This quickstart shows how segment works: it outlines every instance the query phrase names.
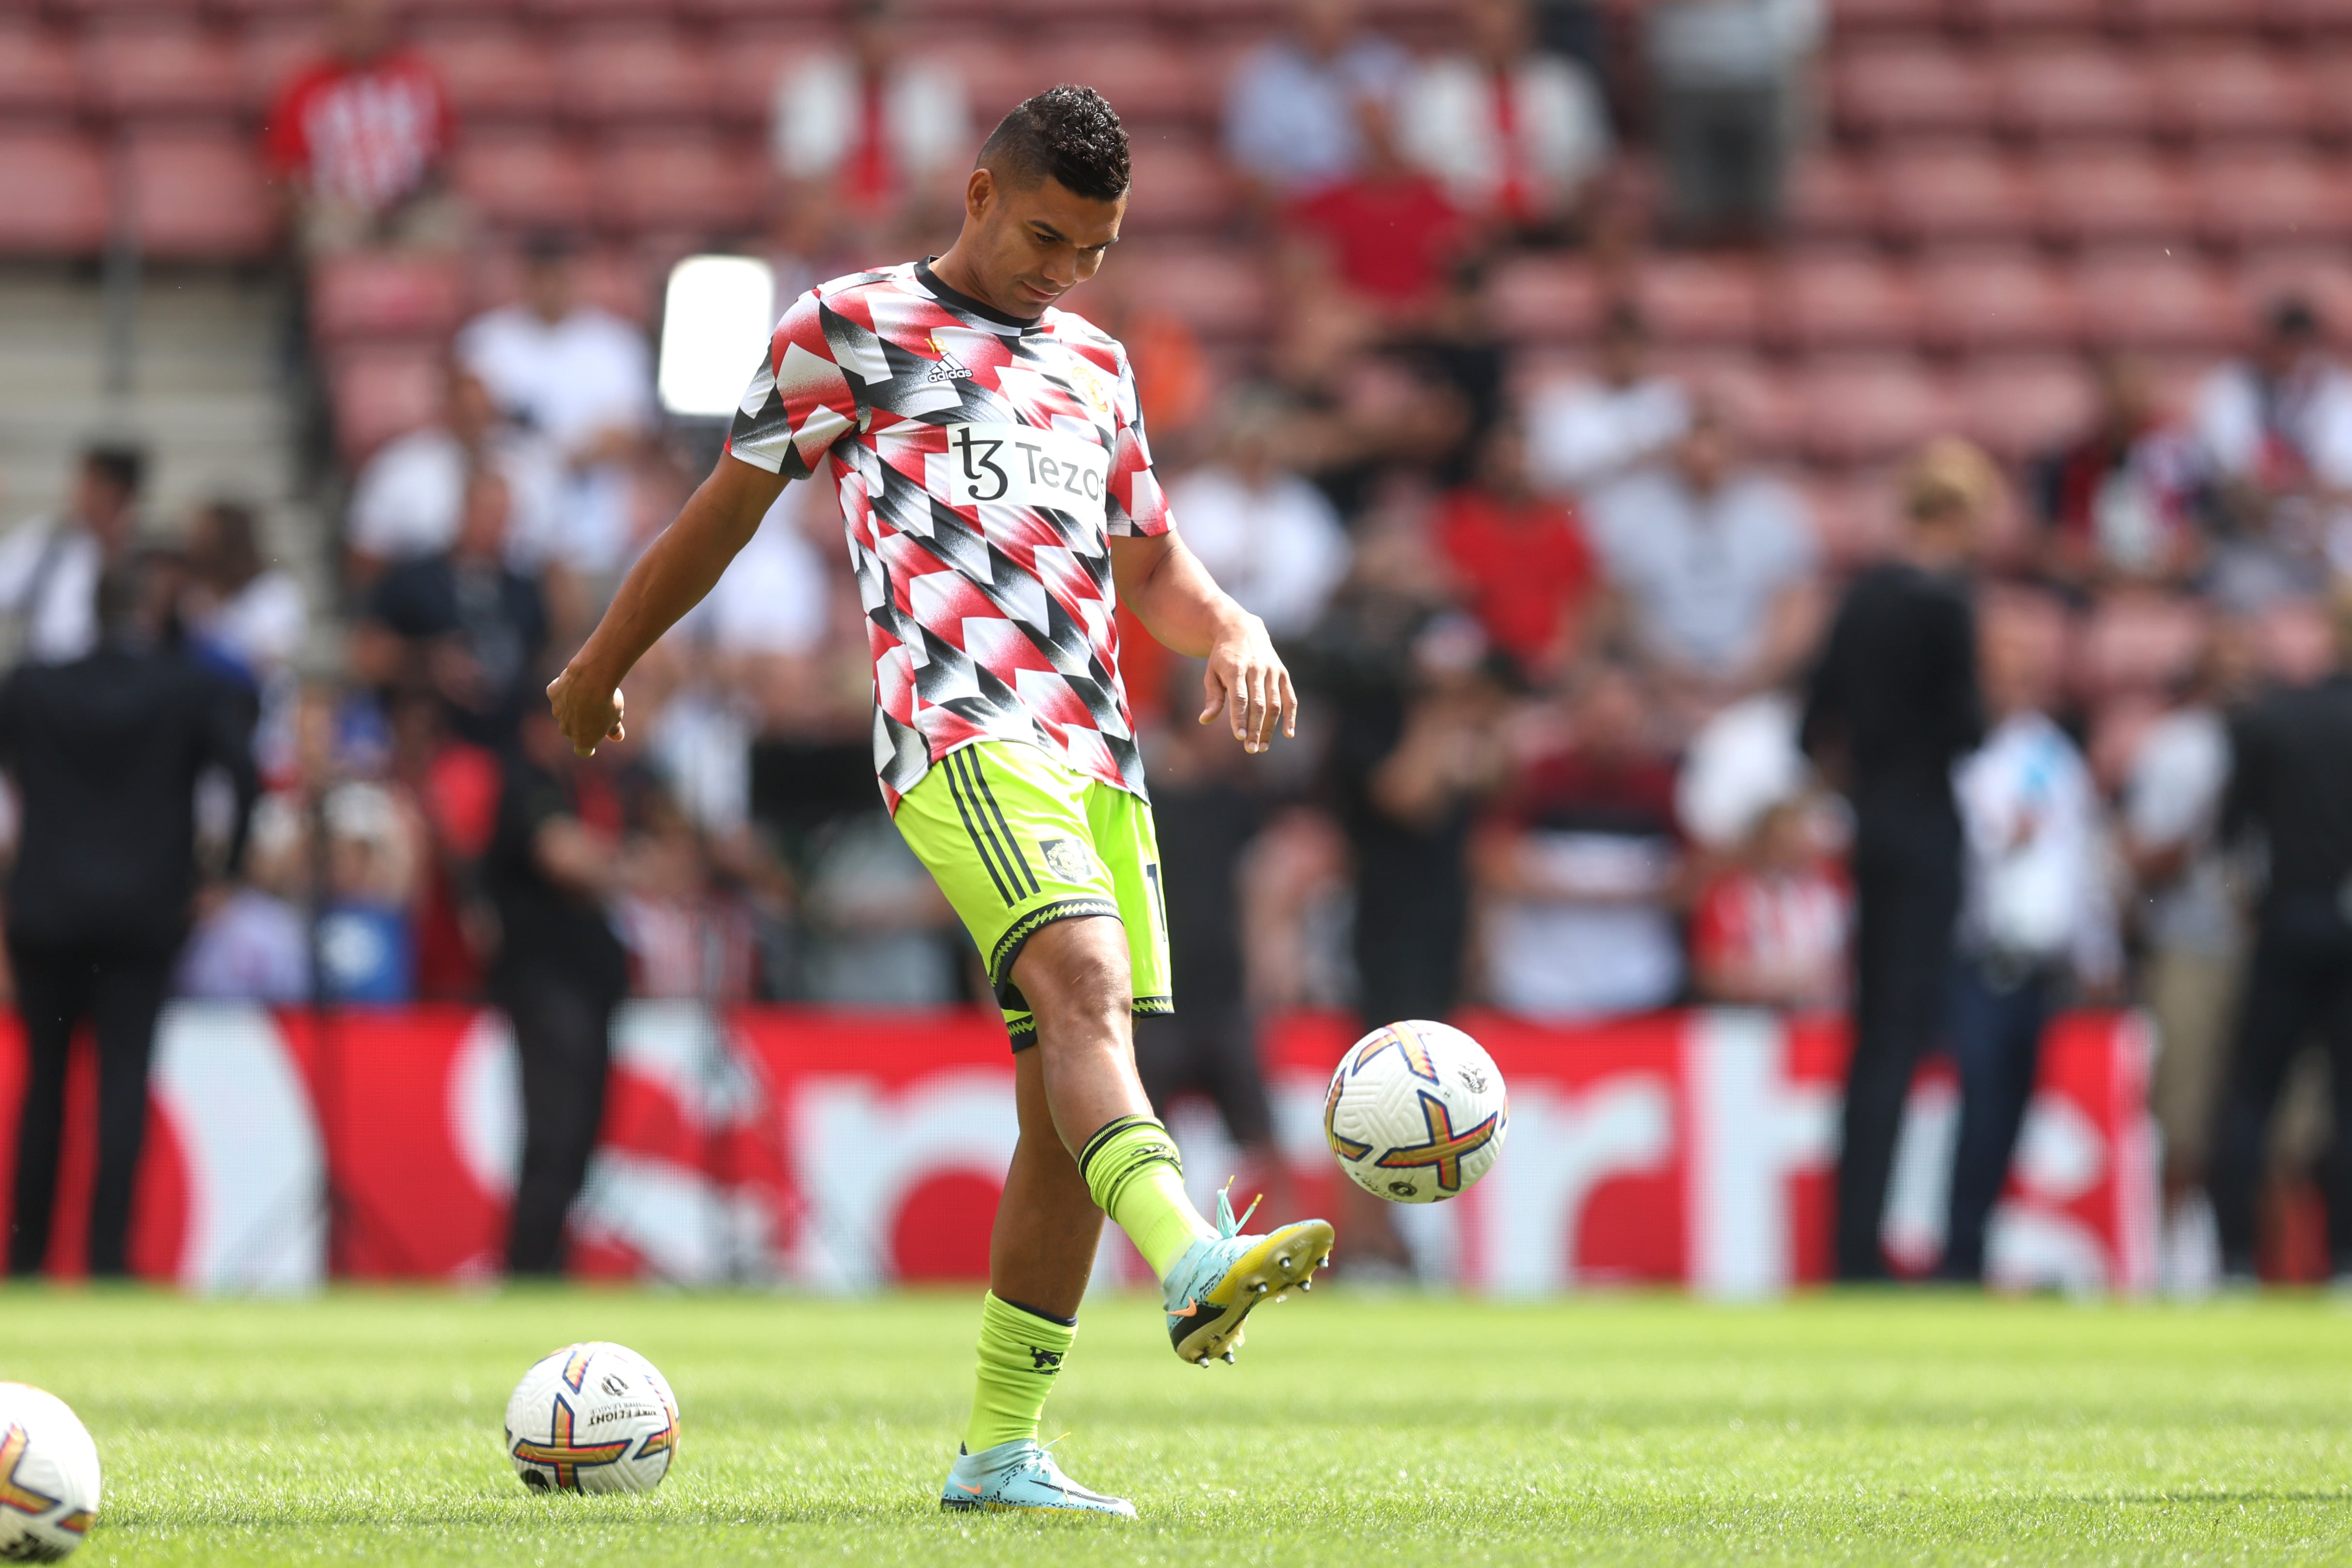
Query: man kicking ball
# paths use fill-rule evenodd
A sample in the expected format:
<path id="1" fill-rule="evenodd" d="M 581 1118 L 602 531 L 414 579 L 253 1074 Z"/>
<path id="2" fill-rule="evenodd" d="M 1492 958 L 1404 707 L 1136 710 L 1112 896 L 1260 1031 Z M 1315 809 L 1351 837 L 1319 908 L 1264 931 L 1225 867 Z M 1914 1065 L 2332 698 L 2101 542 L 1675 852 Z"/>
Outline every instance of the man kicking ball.
<path id="1" fill-rule="evenodd" d="M 869 631 L 877 698 L 873 741 L 881 791 L 902 833 L 966 923 L 987 963 L 1013 1045 L 1020 1134 L 993 1226 L 973 1413 L 941 1499 L 945 1508 L 1070 1510 L 1134 1517 L 1132 1504 L 1070 1483 L 1035 1437 L 1044 1402 L 1071 1346 L 1105 1212 L 1121 1226 L 1160 1278 L 1172 1347 L 1186 1363 L 1231 1360 L 1255 1304 L 1311 1282 L 1334 1238 L 1319 1218 L 1244 1236 L 1223 1194 L 1213 1226 L 1187 1199 L 1176 1148 L 1139 1086 L 1131 1048 L 1131 1015 L 1172 1008 L 1153 823 L 1118 662 L 1113 609 L 1121 601 L 1171 650 L 1208 660 L 1202 723 L 1222 715 L 1250 753 L 1295 730 L 1296 694 L 1261 622 L 1221 591 L 1174 532 L 1149 455 L 1124 347 L 1055 303 L 1097 271 L 1119 233 L 1130 175 L 1127 134 L 1108 104 L 1089 89 L 1064 85 L 1027 99 L 995 128 L 969 179 L 961 234 L 942 256 L 839 278 L 801 295 L 777 326 L 715 468 L 630 572 L 599 626 L 548 691 L 562 729 L 583 754 L 624 733 L 621 681 L 641 655 L 709 591 L 789 482 L 831 460 Z"/>

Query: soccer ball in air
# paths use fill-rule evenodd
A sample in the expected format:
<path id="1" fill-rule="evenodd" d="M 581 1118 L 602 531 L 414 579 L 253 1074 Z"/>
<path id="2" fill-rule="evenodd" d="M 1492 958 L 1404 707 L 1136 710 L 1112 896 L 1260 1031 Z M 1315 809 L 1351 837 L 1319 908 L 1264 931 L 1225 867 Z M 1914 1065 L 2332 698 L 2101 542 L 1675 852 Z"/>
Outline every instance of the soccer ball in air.
<path id="1" fill-rule="evenodd" d="M 95 1446 L 86 1428 L 59 1398 L 23 1384 L 0 1383 L 0 1561 L 47 1562 L 64 1558 L 84 1541 L 100 1502 L 100 1470 Z"/>
<path id="2" fill-rule="evenodd" d="M 505 1416 L 506 1448 L 523 1484 L 535 1490 L 645 1493 L 659 1486 L 676 1456 L 679 1427 L 677 1401 L 667 1381 L 644 1357 L 616 1343 L 592 1342 L 564 1346 L 529 1369 L 511 1396 Z"/>
<path id="3" fill-rule="evenodd" d="M 1343 1057 L 1330 1081 L 1324 1114 L 1326 1138 L 1346 1174 L 1365 1190 L 1390 1201 L 1426 1204 L 1456 1197 L 1478 1181 L 1500 1154 L 1507 1126 L 1507 1094 L 1501 1075 L 1483 1048 L 1466 1033 L 1442 1023 L 1406 1019 L 1377 1030 L 1358 1041 Z"/>

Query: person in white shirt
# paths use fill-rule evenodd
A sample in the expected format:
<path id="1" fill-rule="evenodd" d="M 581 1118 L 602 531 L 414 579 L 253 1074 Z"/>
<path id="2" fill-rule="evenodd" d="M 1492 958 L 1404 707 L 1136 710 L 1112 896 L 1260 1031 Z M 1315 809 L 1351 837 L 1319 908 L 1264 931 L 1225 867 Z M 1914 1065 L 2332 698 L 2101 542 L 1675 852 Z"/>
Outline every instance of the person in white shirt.
<path id="1" fill-rule="evenodd" d="M 1690 402 L 1680 383 L 1647 371 L 1649 336 L 1645 321 L 1633 306 L 1621 302 L 1610 310 L 1600 340 L 1598 378 L 1555 381 L 1538 389 L 1530 400 L 1527 420 L 1530 479 L 1539 489 L 1580 498 L 1591 498 L 1621 478 L 1666 456 L 1687 432 L 1691 418 Z"/>
<path id="2" fill-rule="evenodd" d="M 1948 1038 L 1962 1089 L 1941 1277 L 1964 1283 L 1984 1277 L 1987 1224 L 2006 1177 L 2036 1076 L 2045 1026 L 2070 977 L 2095 992 L 2112 989 L 2121 967 L 2099 796 L 2086 763 L 2074 743 L 2043 711 L 2063 643 L 2054 606 L 2019 601 L 1988 604 L 1980 637 L 1983 690 L 1997 721 L 1982 747 L 1954 771 L 1966 852 Z"/>
<path id="3" fill-rule="evenodd" d="M 49 664 L 71 662 L 97 645 L 96 588 L 104 568 L 127 559 L 136 535 L 136 509 L 144 473 L 144 455 L 128 446 L 94 446 L 84 453 L 68 507 L 62 515 L 26 522 L 0 541 L 0 621 L 11 624 L 22 660 Z"/>
<path id="4" fill-rule="evenodd" d="M 1227 156 L 1262 202 L 1277 203 L 1309 196 L 1357 173 L 1366 155 L 1358 112 L 1360 99 L 1394 102 L 1412 71 L 1411 57 L 1389 39 L 1360 32 L 1355 0 L 1292 0 L 1287 33 L 1263 45 L 1244 60 L 1232 80 L 1226 103 L 1224 134 Z"/>
<path id="5" fill-rule="evenodd" d="M 1438 178 L 1461 211 L 1513 231 L 1553 231 L 1578 214 L 1591 183 L 1612 152 L 1612 138 L 1601 92 L 1578 62 L 1536 49 L 1528 0 L 1471 0 L 1466 8 L 1467 49 L 1436 57 L 1421 67 L 1404 93 L 1396 120 L 1400 142 L 1407 158 Z"/>
<path id="6" fill-rule="evenodd" d="M 1594 497 L 1587 510 L 1615 601 L 1612 608 L 1667 699 L 1685 723 L 1698 723 L 1729 702 L 1789 677 L 1815 644 L 1822 616 L 1816 538 L 1801 500 L 1778 478 L 1735 465 L 1730 434 L 1717 409 L 1702 402 L 1668 464 L 1633 474 Z"/>
<path id="7" fill-rule="evenodd" d="M 945 219 L 957 206 L 973 139 L 966 87 L 959 74 L 937 63 L 904 57 L 898 0 L 857 0 L 850 8 L 847 49 L 819 52 L 798 62 L 776 85 L 772 119 L 772 152 L 777 171 L 791 185 L 793 205 L 821 205 L 835 227 L 867 235 L 866 245 L 887 245 L 907 224 Z"/>
<path id="8" fill-rule="evenodd" d="M 2224 497 L 2240 526 L 2217 551 L 2215 590 L 2224 602 L 2240 611 L 2257 612 L 2282 597 L 2316 594 L 2331 575 L 2352 574 L 2352 375 L 2328 359 L 2317 314 L 2303 299 L 2287 297 L 2273 304 L 2254 353 L 2214 371 L 2200 392 L 2195 414 L 2196 441 L 2224 484 Z"/>
<path id="9" fill-rule="evenodd" d="M 1191 549 L 1244 609 L 1260 617 L 1276 640 L 1302 636 L 1314 625 L 1349 567 L 1352 548 L 1338 513 L 1319 488 L 1280 463 L 1287 410 L 1278 400 L 1261 394 L 1245 394 L 1230 404 L 1221 457 L 1174 480 L 1168 491 Z"/>
<path id="10" fill-rule="evenodd" d="M 560 239 L 541 237 L 525 258 L 523 301 L 481 315 L 460 331 L 454 347 L 458 362 L 479 377 L 508 418 L 549 441 L 564 466 L 555 525 L 546 544 L 549 557 L 592 582 L 611 580 L 633 559 L 640 541 L 631 538 L 629 470 L 654 423 L 651 356 L 644 335 L 635 326 L 578 300 L 570 248 Z"/>
<path id="11" fill-rule="evenodd" d="M 525 571 L 541 563 L 557 516 L 563 470 L 547 441 L 503 421 L 487 385 L 478 374 L 453 364 L 447 376 L 443 412 L 437 422 L 389 442 L 368 460 L 354 483 L 346 525 L 347 573 L 362 587 L 390 565 L 439 554 L 448 549 L 458 530 L 467 475 L 477 465 L 492 468 L 507 480 L 514 507 L 508 544 L 509 563 Z"/>

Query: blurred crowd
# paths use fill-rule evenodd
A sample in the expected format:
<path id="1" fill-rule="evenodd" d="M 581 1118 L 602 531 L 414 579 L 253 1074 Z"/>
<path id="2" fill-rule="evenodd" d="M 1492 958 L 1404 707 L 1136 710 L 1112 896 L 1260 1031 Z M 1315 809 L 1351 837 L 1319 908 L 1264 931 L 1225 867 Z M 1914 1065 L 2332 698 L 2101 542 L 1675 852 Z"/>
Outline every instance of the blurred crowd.
<path id="1" fill-rule="evenodd" d="M 1223 146 L 1247 199 L 1234 217 L 1275 283 L 1274 329 L 1253 354 L 1214 353 L 1111 258 L 1075 307 L 1128 342 L 1179 529 L 1222 584 L 1266 622 L 1306 690 L 1298 742 L 1250 760 L 1219 730 L 1196 727 L 1201 674 L 1126 628 L 1125 681 L 1146 735 L 1163 854 L 1213 902 L 1174 911 L 1179 984 L 1214 1008 L 1350 1007 L 1375 1022 L 1486 1005 L 1543 1019 L 1594 1021 L 1691 1002 L 1819 1010 L 1846 1004 L 1851 967 L 1850 814 L 1798 744 L 1803 691 L 1857 545 L 1829 546 L 1802 486 L 1749 457 L 1737 402 L 1658 368 L 1632 281 L 1651 245 L 1620 198 L 1622 72 L 1641 72 L 1674 239 L 1738 246 L 1769 236 L 1790 152 L 1806 134 L 1822 8 L 1807 0 L 1666 0 L 1647 7 L 1633 66 L 1574 0 L 1465 0 L 1452 47 L 1414 56 L 1362 24 L 1346 0 L 1297 0 L 1285 29 L 1236 62 Z M 176 982 L 184 995 L 381 1002 L 477 996 L 531 913 L 518 882 L 541 875 L 608 911 L 635 995 L 917 1006 L 988 995 L 961 927 L 887 821 L 871 779 L 868 662 L 836 506 L 822 480 L 792 486 L 710 600 L 656 650 L 627 688 L 629 743 L 580 763 L 546 723 L 540 690 L 717 450 L 715 428 L 661 416 L 644 331 L 586 300 L 571 236 L 543 233 L 524 245 L 519 298 L 467 324 L 450 343 L 440 413 L 347 474 L 335 601 L 317 604 L 260 557 L 251 513 L 226 501 L 191 517 L 174 550 L 176 637 L 247 695 L 263 789 L 242 876 L 209 892 Z M 1969 891 L 1958 941 L 2095 1002 L 2144 1002 L 2158 1022 L 2168 1187 L 2194 1219 L 2260 863 L 2225 828 L 2231 712 L 2265 690 L 2316 684 L 2340 666 L 2326 606 L 2352 574 L 2352 384 L 2308 301 L 2278 298 L 2181 407 L 2127 354 L 2100 361 L 2098 416 L 2008 471 L 1942 448 L 1886 497 L 1887 528 L 1929 483 L 1957 487 L 1980 544 L 1970 563 L 1990 737 L 1958 775 Z M 775 267 L 780 299 L 830 275 L 943 249 L 980 135 L 951 59 L 910 48 L 910 18 L 887 0 L 856 0 L 840 49 L 800 59 L 776 90 L 774 223 L 745 246 Z M 343 0 L 334 55 L 290 84 L 268 131 L 303 254 L 468 243 L 440 171 L 452 134 L 446 96 L 375 5 Z M 0 594 L 27 660 L 68 660 L 91 643 L 90 588 L 137 534 L 139 455 L 90 451 L 68 512 L 0 540 Z M 1498 260 L 1553 249 L 1589 255 L 1618 286 L 1583 371 L 1559 376 L 1496 333 L 1486 287 Z M 519 870 L 551 789 L 580 832 L 569 853 Z M 2308 1084 L 2278 1131 L 2282 1158 L 2309 1163 L 2326 1134 Z"/>

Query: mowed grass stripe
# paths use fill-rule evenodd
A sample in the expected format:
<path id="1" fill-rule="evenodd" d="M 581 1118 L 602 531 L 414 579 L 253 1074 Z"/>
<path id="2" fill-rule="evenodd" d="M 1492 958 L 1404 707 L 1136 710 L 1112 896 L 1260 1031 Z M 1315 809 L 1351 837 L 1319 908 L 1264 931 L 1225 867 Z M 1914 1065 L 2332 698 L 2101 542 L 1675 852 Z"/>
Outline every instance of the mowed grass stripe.
<path id="1" fill-rule="evenodd" d="M 932 1564 L 1421 1563 L 2352 1563 L 2352 1313 L 2322 1298 L 2232 1301 L 2192 1309 L 1896 1296 L 1825 1297 L 1747 1310 L 1638 1296 L 1518 1306 L 1334 1291 L 1256 1314 L 1239 1367 L 1186 1368 L 1169 1355 L 1150 1301 L 1094 1301 L 1046 1420 L 1075 1478 L 1137 1499 L 1140 1525 L 940 1516 L 934 1499 L 965 1409 L 977 1301 L 961 1291 L 855 1301 L 575 1290 L 482 1295 L 346 1291 L 307 1302 L 206 1303 L 142 1292 L 0 1291 L 0 1376 L 41 1384 L 71 1402 L 95 1433 L 107 1468 L 108 1497 L 82 1563 L 858 1562 Z M 650 1355 L 677 1385 L 685 1415 L 678 1467 L 652 1499 L 538 1498 L 517 1484 L 499 1446 L 505 1396 L 532 1359 L 580 1338 L 617 1339 Z"/>

